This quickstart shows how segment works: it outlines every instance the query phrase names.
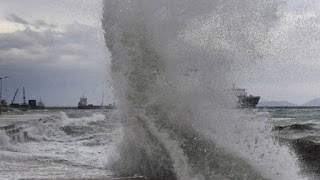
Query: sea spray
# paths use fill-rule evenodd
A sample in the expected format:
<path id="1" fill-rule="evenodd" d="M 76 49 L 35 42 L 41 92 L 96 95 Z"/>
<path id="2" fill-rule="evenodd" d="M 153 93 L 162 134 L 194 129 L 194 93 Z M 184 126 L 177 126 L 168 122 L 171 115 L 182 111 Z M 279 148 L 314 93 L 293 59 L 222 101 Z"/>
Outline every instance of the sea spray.
<path id="1" fill-rule="evenodd" d="M 5 131 L 1 130 L 0 131 L 0 147 L 4 147 L 10 144 L 10 139 L 6 133 Z"/>
<path id="2" fill-rule="evenodd" d="M 111 73 L 115 92 L 119 100 L 119 111 L 124 129 L 125 135 L 122 143 L 119 147 L 119 158 L 114 164 L 109 166 L 126 175 L 133 175 L 137 174 L 154 179 L 238 179 L 299 179 L 298 173 L 299 169 L 296 164 L 294 156 L 290 152 L 288 148 L 279 146 L 269 133 L 269 129 L 265 121 L 246 114 L 242 111 L 234 109 L 235 101 L 231 91 L 233 63 L 244 65 L 257 60 L 261 54 L 256 50 L 261 43 L 266 41 L 268 30 L 277 20 L 276 14 L 279 2 L 275 1 L 258 0 L 253 2 L 248 0 L 201 0 L 197 1 L 183 0 L 164 0 L 160 1 L 152 0 L 104 0 L 104 10 L 103 25 L 105 32 L 106 44 L 112 55 Z"/>

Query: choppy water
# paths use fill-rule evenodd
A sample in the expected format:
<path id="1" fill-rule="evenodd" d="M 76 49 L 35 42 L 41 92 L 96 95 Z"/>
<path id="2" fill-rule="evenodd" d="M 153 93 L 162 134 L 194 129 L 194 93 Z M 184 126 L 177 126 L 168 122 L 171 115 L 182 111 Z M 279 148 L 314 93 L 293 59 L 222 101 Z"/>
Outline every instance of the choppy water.
<path id="1" fill-rule="evenodd" d="M 318 110 L 244 110 L 236 109 L 236 99 L 230 89 L 236 74 L 241 75 L 254 66 L 264 55 L 273 54 L 272 34 L 276 33 L 282 1 L 278 0 L 160 0 L 103 0 L 104 12 L 102 16 L 102 26 L 105 32 L 105 40 L 112 57 L 111 70 L 112 84 L 118 104 L 118 110 L 110 112 L 98 111 L 32 112 L 20 115 L 1 116 L 3 123 L 15 122 L 29 134 L 24 142 L 10 142 L 5 134 L 1 133 L 1 177 L 11 179 L 20 178 L 109 179 L 140 178 L 162 180 L 177 180 L 229 179 L 234 180 L 245 179 L 249 180 L 266 179 L 285 180 L 318 179 L 317 151 L 318 135 Z"/>
<path id="2" fill-rule="evenodd" d="M 112 112 L 94 111 L 69 111 L 61 112 L 49 111 L 45 112 L 37 111 L 39 112 L 15 113 L 8 115 L 0 115 L 0 126 L 14 123 L 18 127 L 22 127 L 22 132 L 28 132 L 28 139 L 23 139 L 19 142 L 13 141 L 2 131 L 0 137 L 0 179 L 90 179 L 107 179 L 110 177 L 117 177 L 109 170 L 105 168 L 106 162 L 110 157 L 114 157 L 116 154 L 115 146 L 122 136 L 122 130 L 116 118 L 113 118 Z"/>
<path id="3" fill-rule="evenodd" d="M 270 123 L 274 126 L 272 131 L 277 139 L 284 145 L 289 146 L 293 152 L 297 155 L 300 166 L 302 171 L 308 175 L 310 179 L 320 179 L 320 125 L 320 109 L 283 109 L 280 108 L 276 109 L 264 109 L 259 111 L 260 115 L 270 118 Z"/>
<path id="4" fill-rule="evenodd" d="M 124 136 L 124 125 L 119 119 L 119 111 L 81 110 L 68 110 L 63 112 L 57 111 L 43 111 L 5 114 L 0 116 L 0 126 L 14 124 L 28 133 L 28 138 L 19 141 L 10 139 L 2 130 L 0 134 L 0 179 L 149 179 L 145 174 L 138 174 L 130 175 L 125 173 L 129 169 L 118 169 L 116 162 L 124 158 L 121 149 L 126 140 Z M 279 179 L 271 177 L 265 177 L 249 158 L 237 154 L 241 149 L 228 150 L 218 144 L 212 142 L 211 137 L 204 137 L 186 130 L 179 129 L 169 124 L 154 125 L 139 124 L 149 129 L 151 140 L 145 143 L 150 149 L 146 149 L 146 153 L 150 153 L 158 157 L 157 161 L 173 168 L 180 168 L 184 163 L 190 172 L 198 173 L 196 177 L 192 175 L 183 177 L 187 179 L 195 178 L 202 179 Z M 247 123 L 256 124 L 263 120 L 267 127 L 260 127 L 259 131 L 269 130 L 271 135 L 283 150 L 287 150 L 296 155 L 295 163 L 301 168 L 299 173 L 301 179 L 318 179 L 320 172 L 320 110 L 316 109 L 262 109 L 260 110 L 238 110 L 247 112 L 246 119 L 251 118 Z M 260 163 L 264 163 L 263 159 L 268 156 L 268 149 L 263 149 L 265 153 L 261 153 Z M 165 178 L 161 175 L 161 179 L 174 179 L 176 174 L 166 174 Z M 131 168 L 130 162 L 138 166 L 141 162 L 128 161 L 126 166 L 121 168 Z M 164 146 L 169 152 L 158 152 L 159 146 Z M 137 149 L 132 147 L 129 157 L 136 153 Z M 178 167 L 173 160 L 177 158 L 181 159 Z M 141 141 L 141 137 L 133 136 L 134 141 Z M 255 158 L 255 151 L 251 151 L 252 158 Z M 277 168 L 280 179 L 282 170 Z M 238 142 L 245 145 L 250 146 L 248 142 Z M 261 142 L 255 142 L 257 146 L 261 145 Z M 253 147 L 256 152 L 260 147 Z M 275 152 L 269 152 L 272 156 Z M 285 160 L 289 157 L 281 157 Z M 266 148 L 262 143 L 262 148 Z"/>

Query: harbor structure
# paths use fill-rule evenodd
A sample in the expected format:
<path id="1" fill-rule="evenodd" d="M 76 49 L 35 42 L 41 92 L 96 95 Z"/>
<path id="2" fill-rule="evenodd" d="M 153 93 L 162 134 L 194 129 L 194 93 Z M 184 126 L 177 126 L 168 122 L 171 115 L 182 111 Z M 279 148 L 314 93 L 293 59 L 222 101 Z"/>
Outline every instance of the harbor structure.
<path id="1" fill-rule="evenodd" d="M 8 76 L 3 76 L 5 77 L 0 77 L 0 87 L 1 85 L 0 90 L 0 115 L 1 113 L 1 112 L 5 112 L 8 111 L 7 103 L 3 98 L 2 93 L 3 95 L 3 80 L 8 78 Z"/>
<path id="2" fill-rule="evenodd" d="M 22 104 L 16 103 L 15 102 L 16 97 L 18 93 L 19 89 L 17 89 L 13 98 L 10 105 L 10 108 L 17 109 L 25 111 L 29 109 L 44 109 L 45 107 L 44 102 L 43 104 L 41 97 L 40 100 L 37 104 L 37 100 L 28 100 L 28 104 L 26 98 L 26 94 L 25 87 L 23 87 L 23 102 Z"/>
<path id="3" fill-rule="evenodd" d="M 3 97 L 2 98 L 3 90 L 3 80 L 8 78 L 8 76 L 4 76 L 6 77 L 0 77 L 0 87 L 1 85 L 0 90 L 0 98 L 1 104 L 2 106 L 2 102 L 6 102 L 4 101 L 6 100 L 3 101 Z"/>
<path id="4" fill-rule="evenodd" d="M 15 108 L 21 107 L 20 106 L 20 105 L 21 104 L 17 103 L 14 102 L 16 98 L 17 94 L 19 90 L 20 89 L 17 89 L 13 98 L 11 102 L 10 107 Z"/>

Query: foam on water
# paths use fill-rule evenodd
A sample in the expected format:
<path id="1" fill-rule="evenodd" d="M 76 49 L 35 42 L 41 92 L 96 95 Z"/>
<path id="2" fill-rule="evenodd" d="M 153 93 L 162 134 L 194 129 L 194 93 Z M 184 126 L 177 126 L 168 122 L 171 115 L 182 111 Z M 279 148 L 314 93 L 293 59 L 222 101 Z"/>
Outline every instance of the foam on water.
<path id="1" fill-rule="evenodd" d="M 101 111 L 97 112 L 68 111 L 69 112 L 43 113 L 40 119 L 34 120 L 32 114 L 16 116 L 16 118 L 20 117 L 25 120 L 17 122 L 15 127 L 21 127 L 23 132 L 27 132 L 28 136 L 25 141 L 10 140 L 8 136 L 4 133 L 0 132 L 0 158 L 1 162 L 0 169 L 1 169 L 0 178 L 5 179 L 33 178 L 38 179 L 55 178 L 67 179 L 71 178 L 78 179 L 99 179 L 103 178 L 114 177 L 113 173 L 104 167 L 112 157 L 116 155 L 116 145 L 123 135 L 121 127 L 111 112 L 107 114 Z M 27 117 L 31 117 L 28 122 Z"/>
<path id="2" fill-rule="evenodd" d="M 4 131 L 0 130 L 0 147 L 3 147 L 8 145 L 9 143 L 10 145 L 10 139 Z"/>
<path id="3" fill-rule="evenodd" d="M 119 158 L 113 163 L 108 166 L 114 170 L 131 175 L 138 174 L 155 179 L 301 179 L 295 155 L 286 146 L 280 146 L 270 133 L 271 129 L 264 117 L 257 118 L 256 112 L 235 110 L 235 98 L 230 90 L 234 71 L 245 71 L 245 67 L 259 59 L 261 54 L 257 50 L 262 43 L 267 41 L 269 29 L 277 22 L 277 12 L 280 2 L 275 0 L 260 0 L 256 1 L 246 0 L 201 0 L 197 1 L 183 0 L 164 0 L 160 1 L 152 0 L 105 0 L 103 21 L 106 43 L 112 55 L 111 73 L 115 92 L 119 100 L 119 113 L 124 129 L 125 134 L 122 143 L 118 146 Z"/>
<path id="4" fill-rule="evenodd" d="M 70 125 L 87 125 L 89 123 L 95 122 L 102 121 L 106 120 L 106 116 L 104 114 L 98 113 L 94 114 L 90 117 L 74 118 L 69 118 L 65 112 L 60 112 L 59 114 L 61 121 L 59 122 L 61 122 L 63 126 Z"/>

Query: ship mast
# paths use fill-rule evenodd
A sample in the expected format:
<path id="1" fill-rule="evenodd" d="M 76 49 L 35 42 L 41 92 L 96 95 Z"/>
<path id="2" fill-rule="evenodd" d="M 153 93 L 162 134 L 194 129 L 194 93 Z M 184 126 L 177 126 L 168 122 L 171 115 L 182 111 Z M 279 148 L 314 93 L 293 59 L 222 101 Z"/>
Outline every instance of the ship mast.
<path id="1" fill-rule="evenodd" d="M 25 87 L 23 85 L 23 103 L 25 106 L 26 102 L 25 91 Z"/>
<path id="2" fill-rule="evenodd" d="M 15 93 L 14 97 L 11 103 L 12 104 L 14 104 L 15 99 L 17 94 L 19 90 L 18 88 Z"/>
<path id="3" fill-rule="evenodd" d="M 101 108 L 103 106 L 104 98 L 104 93 L 103 91 L 102 99 Z"/>

